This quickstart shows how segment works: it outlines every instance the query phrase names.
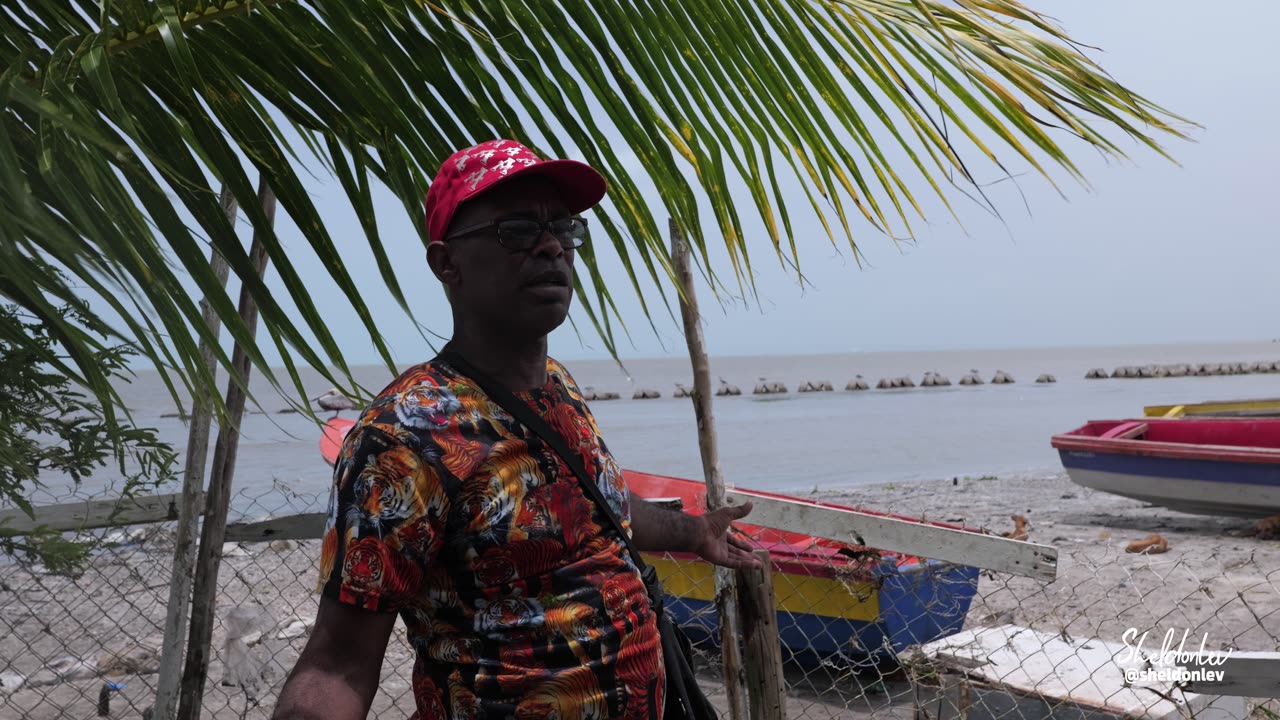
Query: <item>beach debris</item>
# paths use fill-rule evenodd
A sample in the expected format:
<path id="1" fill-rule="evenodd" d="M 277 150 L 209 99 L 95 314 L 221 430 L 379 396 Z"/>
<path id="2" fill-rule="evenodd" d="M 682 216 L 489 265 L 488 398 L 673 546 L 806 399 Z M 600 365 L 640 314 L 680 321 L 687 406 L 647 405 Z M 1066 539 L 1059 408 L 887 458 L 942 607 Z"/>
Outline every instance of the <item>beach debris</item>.
<path id="1" fill-rule="evenodd" d="M 1256 521 L 1251 528 L 1229 532 L 1228 534 L 1234 537 L 1254 537 L 1258 539 L 1267 540 L 1280 539 L 1280 515 L 1276 515 L 1261 519 Z"/>
<path id="2" fill-rule="evenodd" d="M 1011 539 L 1024 541 L 1028 539 L 1030 526 L 1025 516 L 1018 514 L 1009 516 L 1014 523 L 1014 530 L 1001 534 L 1001 536 Z"/>
<path id="3" fill-rule="evenodd" d="M 79 658 L 73 657 L 63 657 L 47 663 L 45 667 L 53 672 L 59 678 L 63 680 L 73 680 L 91 678 L 98 675 L 98 669 L 94 663 L 87 662 Z"/>
<path id="4" fill-rule="evenodd" d="M 1098 538 L 1103 541 L 1109 540 L 1112 536 L 1112 532 L 1105 530 L 1100 532 Z"/>
<path id="5" fill-rule="evenodd" d="M 242 557 L 252 556 L 250 552 L 244 548 L 237 542 L 226 542 L 223 545 L 222 554 L 222 558 Z"/>
<path id="6" fill-rule="evenodd" d="M 1169 547 L 1167 539 L 1159 533 L 1154 533 L 1146 537 L 1129 543 L 1125 549 L 1127 553 L 1140 554 L 1157 554 L 1167 552 Z"/>
<path id="7" fill-rule="evenodd" d="M 753 394 L 781 394 L 789 392 L 783 383 L 776 381 L 768 381 L 762 377 L 759 380 L 753 391 Z"/>
<path id="8" fill-rule="evenodd" d="M 1085 376 L 1085 379 L 1106 379 L 1108 376 L 1106 372 L 1103 368 L 1093 368 L 1088 371 Z"/>
<path id="9" fill-rule="evenodd" d="M 997 370 L 991 381 L 994 384 L 1013 384 L 1015 381 L 1012 375 L 1002 370 Z"/>
<path id="10" fill-rule="evenodd" d="M 845 387 L 846 391 L 861 391 L 869 389 L 869 385 L 862 375 L 859 374 L 853 379 L 848 382 Z"/>
<path id="11" fill-rule="evenodd" d="M 265 677 L 267 659 L 264 648 L 257 647 L 262 637 L 262 631 L 273 623 L 270 613 L 261 605 L 252 604 L 234 606 L 223 619 L 227 634 L 224 646 L 224 672 L 221 685 L 229 687 L 240 687 L 251 697 L 255 697 Z"/>
<path id="12" fill-rule="evenodd" d="M 270 549 L 278 553 L 290 552 L 297 549 L 298 545 L 295 541 L 287 539 L 279 539 L 273 540 L 268 544 Z"/>
<path id="13" fill-rule="evenodd" d="M 24 685 L 26 680 L 25 676 L 15 672 L 9 671 L 4 671 L 0 673 L 0 695 L 9 694 L 19 689 Z"/>
<path id="14" fill-rule="evenodd" d="M 1259 519 L 1255 525 L 1257 532 L 1256 537 L 1259 539 L 1280 539 L 1280 515 Z"/>
<path id="15" fill-rule="evenodd" d="M 160 658 L 158 649 L 144 644 L 130 645 L 120 650 L 104 652 L 97 660 L 96 674 L 108 676 L 115 676 L 156 672 L 159 670 Z"/>
<path id="16" fill-rule="evenodd" d="M 293 639 L 308 634 L 314 626 L 316 618 L 312 617 L 295 616 L 284 622 L 283 627 L 276 635 L 276 639 Z"/>
<path id="17" fill-rule="evenodd" d="M 312 400 L 321 410 L 334 412 L 335 417 L 342 411 L 356 409 L 356 402 L 343 394 L 338 388 L 334 387 Z"/>
<path id="18" fill-rule="evenodd" d="M 721 377 L 719 380 L 719 385 L 715 393 L 716 396 L 740 396 L 742 393 L 741 389 L 737 386 L 729 383 Z"/>
<path id="19" fill-rule="evenodd" d="M 833 386 L 829 381 L 823 380 L 817 381 L 805 381 L 798 388 L 799 392 L 827 392 L 833 390 Z"/>
<path id="20" fill-rule="evenodd" d="M 678 398 L 691 398 L 693 395 L 693 391 L 682 384 L 676 383 L 677 390 L 673 393 L 673 397 Z"/>
<path id="21" fill-rule="evenodd" d="M 163 528 L 154 527 L 138 527 L 112 530 L 104 535 L 102 539 L 103 544 L 108 547 L 138 545 L 150 539 Z"/>
<path id="22" fill-rule="evenodd" d="M 1045 373 L 1047 374 L 1042 374 L 1037 378 L 1035 382 L 1039 384 L 1046 384 L 1057 383 L 1055 375 Z"/>
<path id="23" fill-rule="evenodd" d="M 661 397 L 661 393 L 657 389 L 643 388 L 639 388 L 633 394 L 633 399 L 657 399 Z"/>
<path id="24" fill-rule="evenodd" d="M 958 384 L 964 386 L 973 386 L 986 384 L 976 369 L 971 369 L 968 374 L 962 377 Z"/>

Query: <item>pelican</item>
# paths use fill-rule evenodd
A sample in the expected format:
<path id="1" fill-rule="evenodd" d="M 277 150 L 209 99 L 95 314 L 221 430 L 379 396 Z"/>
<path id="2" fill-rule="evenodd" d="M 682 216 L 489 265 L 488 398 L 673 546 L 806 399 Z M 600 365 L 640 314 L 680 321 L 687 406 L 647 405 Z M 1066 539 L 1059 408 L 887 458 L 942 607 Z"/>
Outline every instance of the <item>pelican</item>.
<path id="1" fill-rule="evenodd" d="M 336 387 L 330 389 L 325 393 L 313 399 L 313 402 L 317 404 L 322 410 L 334 412 L 335 418 L 341 411 L 355 409 L 356 405 L 354 401 L 344 395 Z"/>

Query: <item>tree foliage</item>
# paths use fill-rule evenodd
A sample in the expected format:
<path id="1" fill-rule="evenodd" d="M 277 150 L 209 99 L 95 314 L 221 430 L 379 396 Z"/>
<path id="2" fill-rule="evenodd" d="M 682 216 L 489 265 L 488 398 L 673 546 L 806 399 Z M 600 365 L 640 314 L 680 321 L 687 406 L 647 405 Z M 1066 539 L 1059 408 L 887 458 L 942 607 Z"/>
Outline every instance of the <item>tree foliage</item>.
<path id="1" fill-rule="evenodd" d="M 171 480 L 176 457 L 171 447 L 160 441 L 153 429 L 134 427 L 124 415 L 108 419 L 95 397 L 75 387 L 65 375 L 53 369 L 46 360 L 60 351 L 48 325 L 11 305 L 0 305 L 0 326 L 6 330 L 0 341 L 0 505 L 16 506 L 33 518 L 30 494 L 54 477 L 59 485 L 77 486 L 86 478 L 111 466 L 122 476 L 113 493 L 123 499 Z M 73 569 L 95 545 L 93 541 L 68 539 L 61 533 L 44 529 L 20 537 L 0 524 L 0 551 L 38 561 L 55 572 Z M 96 352 L 93 358 L 107 377 L 122 380 L 127 375 L 126 362 L 132 354 L 127 346 L 111 346 Z M 92 325 L 92 319 L 83 306 L 65 305 L 56 310 L 64 320 Z M 28 339 L 20 344 L 5 339 L 19 334 Z"/>

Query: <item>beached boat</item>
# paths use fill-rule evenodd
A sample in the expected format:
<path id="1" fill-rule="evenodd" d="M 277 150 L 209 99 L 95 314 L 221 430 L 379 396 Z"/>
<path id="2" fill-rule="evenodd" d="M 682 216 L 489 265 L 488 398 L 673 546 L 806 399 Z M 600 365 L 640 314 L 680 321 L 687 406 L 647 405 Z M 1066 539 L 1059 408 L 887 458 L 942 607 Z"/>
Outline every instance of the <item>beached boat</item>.
<path id="1" fill-rule="evenodd" d="M 1054 436 L 1052 441 L 1070 478 L 1075 484 L 1188 513 L 1250 517 L 1264 517 L 1280 514 L 1280 419 L 1218 418 L 1150 419 L 1094 421 L 1072 431 Z"/>
<path id="2" fill-rule="evenodd" d="M 754 545 L 771 553 L 778 630 L 786 659 L 801 662 L 854 662 L 888 658 L 910 646 L 927 643 L 960 631 L 978 585 L 978 568 L 882 552 L 858 546 L 743 523 L 738 525 Z M 719 643 L 713 566 L 692 554 L 645 554 L 646 560 L 655 566 L 664 584 L 667 610 L 694 642 Z M 624 470 L 628 485 L 634 494 L 700 514 L 705 507 L 705 484 L 700 482 Z M 352 421 L 336 417 L 326 423 L 320 444 L 323 457 L 332 465 Z M 828 507 L 841 506 L 770 493 L 739 489 L 743 494 Z M 894 518 L 924 523 L 919 519 L 885 514 Z M 928 523 L 955 529 L 955 525 Z"/>
<path id="3" fill-rule="evenodd" d="M 1149 417 L 1170 417 L 1168 418 L 1207 416 L 1228 417 L 1280 417 L 1280 399 L 1246 399 L 1229 401 L 1215 401 L 1169 405 L 1154 405 L 1144 407 L 1144 416 Z"/>

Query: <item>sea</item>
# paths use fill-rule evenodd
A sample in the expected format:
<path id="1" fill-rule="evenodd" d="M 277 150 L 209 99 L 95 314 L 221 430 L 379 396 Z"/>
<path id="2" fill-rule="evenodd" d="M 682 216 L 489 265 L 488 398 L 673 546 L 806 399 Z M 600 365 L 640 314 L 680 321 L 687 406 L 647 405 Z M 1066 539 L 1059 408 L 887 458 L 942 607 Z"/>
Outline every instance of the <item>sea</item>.
<path id="1" fill-rule="evenodd" d="M 1094 419 L 1141 417 L 1145 405 L 1280 396 L 1280 374 L 1169 378 L 1085 380 L 1088 369 L 1151 364 L 1280 361 L 1280 342 L 964 350 L 711 358 L 713 383 L 721 378 L 740 387 L 744 395 L 714 400 L 714 426 L 723 477 L 731 486 L 802 494 L 873 484 L 918 482 L 968 476 L 1044 475 L 1061 471 L 1050 437 Z M 688 357 L 654 359 L 565 361 L 580 386 L 619 393 L 622 399 L 590 403 L 609 447 L 623 467 L 678 477 L 702 478 L 697 428 L 691 401 L 672 397 L 677 383 L 693 386 Z M 251 383 L 256 403 L 244 420 L 234 478 L 235 509 L 242 514 L 276 513 L 286 498 L 292 510 L 323 508 L 332 476 L 318 452 L 319 427 L 304 414 L 279 412 L 290 404 L 260 376 Z M 157 374 L 146 370 L 120 389 L 136 425 L 157 428 L 160 437 L 183 451 L 188 430 Z M 882 377 L 910 376 L 918 385 L 926 371 L 948 376 L 951 387 L 845 391 L 846 382 L 860 374 L 873 388 Z M 105 495 L 119 483 L 119 473 L 108 469 L 82 482 L 78 497 Z M 386 366 L 365 366 L 354 369 L 358 382 L 374 393 L 393 378 Z M 754 396 L 751 390 L 760 378 L 784 382 L 790 393 Z M 323 394 L 331 384 L 314 372 L 302 374 L 309 398 Z M 806 380 L 831 382 L 834 392 L 798 393 L 797 387 Z M 65 497 L 64 479 L 46 478 L 47 486 L 37 497 Z M 954 385 L 973 369 L 988 383 L 980 386 Z M 660 399 L 634 400 L 631 394 L 640 387 L 661 391 Z M 1013 375 L 1014 385 L 992 385 L 989 381 L 998 369 Z M 1044 372 L 1056 376 L 1056 384 L 1034 383 Z"/>

